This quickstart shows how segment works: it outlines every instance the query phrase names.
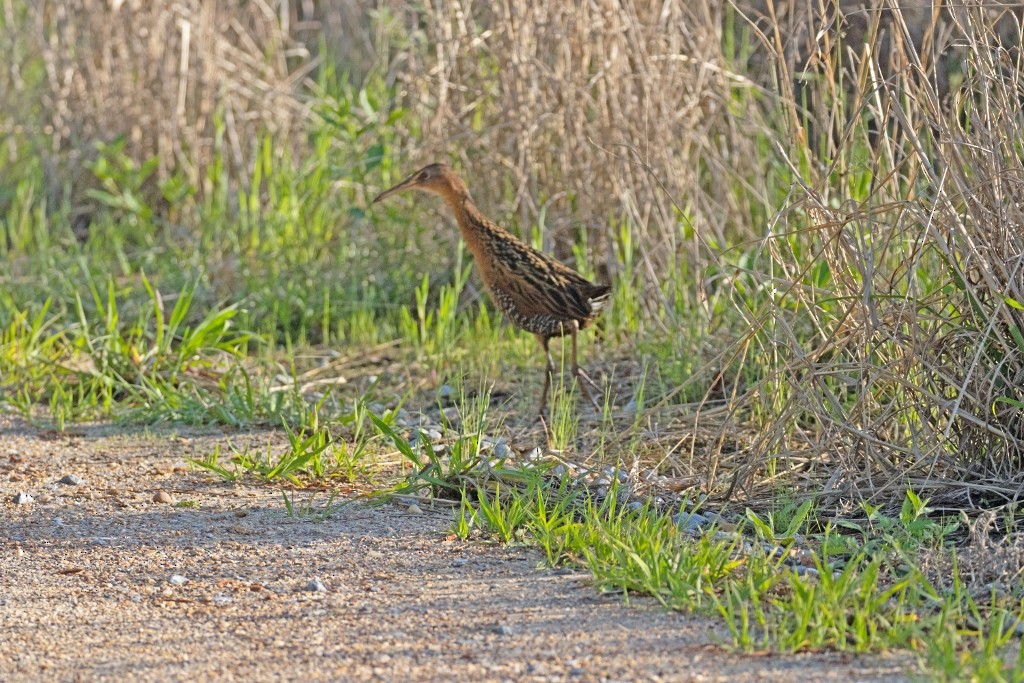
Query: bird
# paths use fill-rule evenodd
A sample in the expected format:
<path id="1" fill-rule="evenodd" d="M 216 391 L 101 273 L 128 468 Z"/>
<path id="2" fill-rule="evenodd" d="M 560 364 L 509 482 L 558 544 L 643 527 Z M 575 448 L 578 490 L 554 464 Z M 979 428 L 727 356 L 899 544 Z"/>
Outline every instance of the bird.
<path id="1" fill-rule="evenodd" d="M 454 214 L 462 236 L 473 257 L 476 268 L 493 303 L 516 326 L 534 334 L 544 354 L 546 365 L 539 414 L 543 420 L 552 376 L 555 370 L 549 346 L 551 339 L 571 335 L 572 369 L 582 393 L 599 412 L 600 408 L 587 386 L 598 387 L 581 368 L 577 358 L 577 334 L 594 321 L 611 300 L 611 285 L 593 283 L 566 265 L 527 244 L 486 217 L 476 206 L 465 183 L 453 170 L 443 163 L 432 163 L 420 169 L 401 182 L 376 196 L 372 203 L 377 203 L 395 194 L 414 189 L 439 195 Z"/>

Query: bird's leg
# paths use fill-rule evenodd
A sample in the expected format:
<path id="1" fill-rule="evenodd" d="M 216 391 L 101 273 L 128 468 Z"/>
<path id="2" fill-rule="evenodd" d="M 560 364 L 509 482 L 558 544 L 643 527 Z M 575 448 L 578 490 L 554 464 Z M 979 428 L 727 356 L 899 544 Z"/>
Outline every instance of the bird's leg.
<path id="1" fill-rule="evenodd" d="M 544 353 L 545 361 L 544 382 L 540 400 L 539 413 L 543 421 L 546 411 L 547 403 L 546 402 L 552 376 L 554 372 L 554 366 L 549 347 L 549 337 L 537 335 L 538 340 Z"/>
<path id="2" fill-rule="evenodd" d="M 577 346 L 578 324 L 574 322 L 570 330 L 572 339 L 572 370 L 574 375 L 577 379 L 580 390 L 583 395 L 594 407 L 597 412 L 601 412 L 600 406 L 586 385 L 588 382 L 600 395 L 600 389 L 596 384 L 583 370 L 578 364 L 577 355 Z"/>

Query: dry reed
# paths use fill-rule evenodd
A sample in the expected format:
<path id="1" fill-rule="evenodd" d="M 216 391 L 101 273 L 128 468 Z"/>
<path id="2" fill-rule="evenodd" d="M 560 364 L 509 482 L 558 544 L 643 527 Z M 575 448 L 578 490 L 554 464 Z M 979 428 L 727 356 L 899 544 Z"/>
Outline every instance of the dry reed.
<path id="1" fill-rule="evenodd" d="M 80 186 L 88 182 L 82 166 L 96 154 L 94 143 L 125 137 L 127 154 L 139 161 L 155 157 L 159 160 L 158 180 L 177 173 L 202 192 L 209 168 L 219 151 L 233 177 L 248 178 L 260 134 L 271 133 L 280 144 L 294 147 L 302 143 L 308 106 L 297 85 L 315 63 L 306 47 L 292 38 L 282 17 L 290 17 L 290 3 L 174 1 L 106 0 L 64 0 L 41 3 L 4 2 L 8 34 L 0 45 L 8 63 L 19 64 L 26 54 L 41 56 L 44 72 L 41 84 L 22 77 L 13 69 L 0 77 L 0 85 L 6 88 L 5 102 L 16 108 L 22 100 L 33 101 L 7 123 L 11 133 L 25 133 L 26 126 L 45 133 L 46 147 L 37 150 L 44 161 L 51 193 L 59 194 L 71 184 L 73 201 L 81 200 Z"/>
<path id="2" fill-rule="evenodd" d="M 681 260 L 695 273 L 710 268 L 750 327 L 721 361 L 734 367 L 725 396 L 678 420 L 687 434 L 713 426 L 711 439 L 682 438 L 679 443 L 705 446 L 676 462 L 701 472 L 712 489 L 736 479 L 751 497 L 798 480 L 839 508 L 865 498 L 898 501 L 908 485 L 950 504 L 970 506 L 1017 499 L 1024 481 L 1021 471 L 1022 432 L 1024 233 L 1019 214 L 1021 114 L 1019 14 L 964 4 L 901 10 L 888 3 L 746 3 L 741 12 L 759 46 L 745 62 L 726 52 L 728 26 L 745 26 L 725 3 L 605 1 L 571 8 L 560 3 L 507 0 L 483 6 L 459 0 L 434 0 L 406 17 L 408 31 L 422 38 L 400 57 L 405 100 L 420 116 L 427 140 L 417 154 L 462 156 L 487 196 L 509 196 L 523 226 L 546 221 L 548 239 L 566 255 L 576 229 L 584 227 L 613 277 L 615 224 L 627 221 L 635 231 L 650 314 L 665 311 L 659 282 Z M 720 244 L 755 244 L 745 265 L 722 275 Z M 774 197 L 765 172 L 781 163 L 795 180 L 788 197 Z"/>
<path id="3" fill-rule="evenodd" d="M 125 133 L 137 158 L 158 155 L 164 176 L 178 171 L 201 184 L 222 119 L 229 161 L 244 177 L 260 131 L 300 144 L 308 105 L 299 83 L 315 59 L 292 35 L 307 17 L 319 17 L 362 69 L 373 51 L 422 135 L 406 142 L 416 160 L 459 158 L 472 171 L 474 193 L 511 204 L 493 215 L 515 215 L 520 226 L 543 225 L 548 246 L 564 258 L 583 230 L 606 278 L 620 276 L 619 229 L 626 225 L 639 252 L 638 286 L 649 317 L 667 335 L 683 328 L 660 287 L 669 272 L 701 274 L 685 310 L 727 330 L 736 339 L 696 378 L 709 386 L 707 402 L 675 420 L 682 432 L 672 462 L 702 475 L 708 488 L 723 489 L 734 480 L 752 499 L 783 484 L 800 484 L 838 508 L 863 499 L 896 500 L 909 485 L 951 504 L 973 506 L 1018 499 L 1022 485 L 1024 378 L 1024 176 L 1019 14 L 960 2 L 901 10 L 888 2 L 687 2 L 683 0 L 603 0 L 574 4 L 550 0 L 378 2 L 373 32 L 347 14 L 310 3 L 162 2 L 67 0 L 26 9 L 26 37 L 5 40 L 6 51 L 33 40 L 47 67 L 38 123 L 49 138 L 53 177 L 74 164 L 90 140 Z M 9 70 L 0 86 L 29 88 Z M 729 301 L 728 311 L 715 310 L 715 297 Z M 672 405 L 669 394 L 651 412 Z"/>

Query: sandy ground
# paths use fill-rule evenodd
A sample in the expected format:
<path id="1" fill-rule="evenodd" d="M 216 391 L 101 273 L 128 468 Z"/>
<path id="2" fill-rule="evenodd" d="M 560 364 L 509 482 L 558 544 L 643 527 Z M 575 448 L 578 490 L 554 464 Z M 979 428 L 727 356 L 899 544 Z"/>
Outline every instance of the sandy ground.
<path id="1" fill-rule="evenodd" d="M 263 485 L 225 483 L 187 470 L 184 458 L 205 456 L 224 435 L 168 431 L 126 433 L 111 427 L 86 427 L 61 436 L 0 417 L 0 681 L 154 680 L 609 681 L 902 681 L 908 659 L 892 657 L 857 658 L 833 653 L 794 656 L 736 654 L 716 645 L 725 637 L 720 622 L 666 611 L 641 599 L 625 605 L 620 597 L 597 595 L 582 573 L 544 569 L 537 554 L 527 549 L 457 541 L 450 534 L 451 512 L 442 509 L 414 515 L 397 506 L 348 505 L 322 522 L 307 515 L 287 516 L 279 491 Z M 152 500 L 159 490 L 194 506 L 181 507 Z M 262 443 L 277 436 L 233 434 L 232 440 Z M 19 491 L 36 499 L 20 506 L 11 501 Z M 78 485 L 56 483 L 70 473 L 82 479 Z"/>

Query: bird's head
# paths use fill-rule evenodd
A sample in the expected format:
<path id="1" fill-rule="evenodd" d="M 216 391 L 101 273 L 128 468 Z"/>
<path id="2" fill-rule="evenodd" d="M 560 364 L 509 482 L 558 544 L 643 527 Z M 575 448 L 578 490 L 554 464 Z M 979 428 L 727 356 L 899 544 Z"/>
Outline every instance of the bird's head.
<path id="1" fill-rule="evenodd" d="M 394 194 L 411 189 L 416 189 L 436 193 L 448 199 L 454 198 L 462 194 L 468 195 L 468 190 L 460 178 L 448 167 L 442 163 L 433 163 L 422 168 L 403 181 L 383 192 L 373 199 L 374 204 Z"/>

